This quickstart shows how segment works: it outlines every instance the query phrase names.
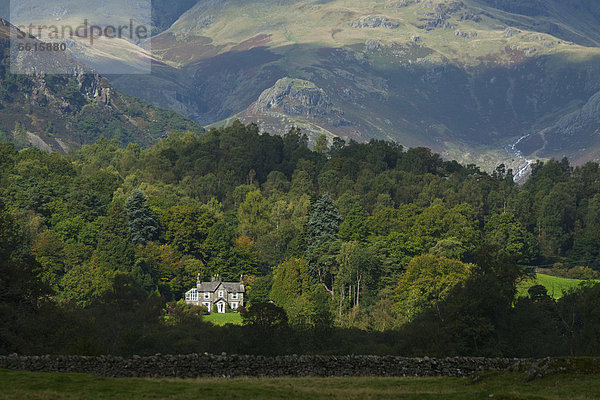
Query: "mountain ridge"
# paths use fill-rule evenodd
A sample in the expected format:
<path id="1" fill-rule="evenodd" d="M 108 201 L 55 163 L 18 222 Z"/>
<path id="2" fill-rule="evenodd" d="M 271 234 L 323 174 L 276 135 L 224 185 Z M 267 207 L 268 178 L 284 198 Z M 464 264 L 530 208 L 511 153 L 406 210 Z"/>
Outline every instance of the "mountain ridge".
<path id="1" fill-rule="evenodd" d="M 179 93 L 181 101 L 161 100 L 160 106 L 176 109 L 206 125 L 221 125 L 240 117 L 245 123 L 256 122 L 266 131 L 284 133 L 292 124 L 305 129 L 314 140 L 320 134 L 364 141 L 372 138 L 394 140 L 408 146 L 428 146 L 448 157 L 485 164 L 489 170 L 502 161 L 516 167 L 529 163 L 528 158 L 571 157 L 575 159 L 597 159 L 597 140 L 586 128 L 574 136 L 581 136 L 584 150 L 565 147 L 566 151 L 557 151 L 566 138 L 551 134 L 557 146 L 533 148 L 531 141 L 517 140 L 550 129 L 560 119 L 581 108 L 600 90 L 597 63 L 600 52 L 593 44 L 600 38 L 599 30 L 589 21 L 577 28 L 576 32 L 593 31 L 590 41 L 581 40 L 583 34 L 543 25 L 543 18 L 550 18 L 556 26 L 564 26 L 554 16 L 565 7 L 551 3 L 542 19 L 494 8 L 486 1 L 449 1 L 409 0 L 368 3 L 359 1 L 347 6 L 337 1 L 317 2 L 263 2 L 240 8 L 237 1 L 201 1 L 153 41 L 153 49 L 174 73 L 155 71 L 161 83 Z M 335 108 L 344 111 L 344 123 L 331 124 L 314 116 L 257 113 L 255 105 L 263 92 L 274 88 L 279 80 L 287 78 L 304 80 L 323 90 Z M 117 79 L 114 84 L 133 94 L 143 96 L 125 82 Z M 560 18 L 572 21 L 583 13 L 577 11 Z M 189 84 L 182 90 L 177 89 L 179 76 Z"/>
<path id="2" fill-rule="evenodd" d="M 600 136 L 595 134 L 600 121 L 584 109 L 600 91 L 600 8 L 588 0 L 557 1 L 469 0 L 323 1 L 275 1 L 203 0 L 174 11 L 170 18 L 176 20 L 166 29 L 161 29 L 152 40 L 152 53 L 156 59 L 150 76 L 110 76 L 112 85 L 123 92 L 177 112 L 204 125 L 219 126 L 238 118 L 246 123 L 255 122 L 265 131 L 284 134 L 291 125 L 303 128 L 313 141 L 322 134 L 361 141 L 376 139 L 394 140 L 408 147 L 427 146 L 449 158 L 478 163 L 490 171 L 501 162 L 516 169 L 530 164 L 532 159 L 569 157 L 575 160 L 599 160 Z M 329 108 L 340 111 L 334 116 L 261 109 L 261 94 L 275 90 L 281 79 L 301 80 L 326 94 Z M 282 102 L 289 105 L 299 100 L 289 96 Z"/>

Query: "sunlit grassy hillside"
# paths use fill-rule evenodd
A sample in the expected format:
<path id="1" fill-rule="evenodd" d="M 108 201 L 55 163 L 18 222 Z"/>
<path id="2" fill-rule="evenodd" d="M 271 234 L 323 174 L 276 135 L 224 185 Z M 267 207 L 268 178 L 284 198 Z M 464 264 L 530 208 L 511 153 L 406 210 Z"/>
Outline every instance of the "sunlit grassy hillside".
<path id="1" fill-rule="evenodd" d="M 554 298 L 557 299 L 561 298 L 566 292 L 577 287 L 585 282 L 591 282 L 577 279 L 569 279 L 538 273 L 533 280 L 522 283 L 519 289 L 519 296 L 527 296 L 529 288 L 535 285 L 543 285 L 547 290 L 549 295 Z"/>
<path id="2" fill-rule="evenodd" d="M 465 65 L 480 65 L 482 57 L 504 53 L 506 47 L 536 55 L 551 54 L 563 52 L 580 56 L 599 53 L 596 49 L 577 45 L 571 42 L 535 30 L 533 26 L 520 29 L 507 29 L 512 21 L 507 20 L 504 12 L 474 1 L 442 0 L 403 0 L 399 1 L 337 0 L 320 2 L 302 1 L 268 1 L 254 2 L 251 7 L 245 0 L 236 0 L 225 2 L 201 1 L 173 25 L 166 34 L 182 40 L 191 47 L 193 42 L 202 42 L 219 48 L 221 52 L 252 45 L 252 41 L 261 41 L 273 48 L 287 49 L 288 46 L 309 44 L 315 47 L 336 47 L 362 45 L 371 39 L 385 44 L 418 43 L 433 50 L 431 59 L 440 62 L 452 61 Z M 173 42 L 167 41 L 165 46 L 159 43 L 155 50 L 166 55 L 167 60 L 190 62 L 186 54 L 179 58 L 171 46 Z M 511 62 L 509 56 L 502 61 Z"/>

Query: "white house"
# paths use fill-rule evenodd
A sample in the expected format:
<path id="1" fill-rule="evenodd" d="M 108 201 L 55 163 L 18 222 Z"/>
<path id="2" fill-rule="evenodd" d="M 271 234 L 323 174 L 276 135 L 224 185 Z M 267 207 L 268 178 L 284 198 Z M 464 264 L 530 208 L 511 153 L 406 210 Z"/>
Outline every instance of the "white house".
<path id="1" fill-rule="evenodd" d="M 235 311 L 240 307 L 244 305 L 244 299 L 245 289 L 242 279 L 238 282 L 222 282 L 220 276 L 214 275 L 211 282 L 201 282 L 199 276 L 197 282 L 197 287 L 186 292 L 185 297 L 186 303 L 192 305 L 204 305 L 211 313 L 215 310 L 219 313 L 225 313 L 228 305 L 231 310 Z"/>

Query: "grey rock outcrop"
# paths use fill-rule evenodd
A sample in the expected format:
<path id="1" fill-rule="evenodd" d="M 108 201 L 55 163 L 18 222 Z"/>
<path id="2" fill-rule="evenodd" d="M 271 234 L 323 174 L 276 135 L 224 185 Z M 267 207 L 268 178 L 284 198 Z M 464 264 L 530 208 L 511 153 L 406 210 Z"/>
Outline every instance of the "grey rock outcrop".
<path id="1" fill-rule="evenodd" d="M 365 42 L 365 46 L 366 50 L 371 51 L 377 50 L 381 48 L 382 47 L 382 43 L 380 42 L 382 41 L 369 39 Z"/>
<path id="2" fill-rule="evenodd" d="M 422 1 L 420 0 L 400 0 L 393 3 L 385 5 L 386 8 L 400 8 L 407 7 L 414 4 L 418 4 Z"/>
<path id="3" fill-rule="evenodd" d="M 259 98 L 253 107 L 255 112 L 281 112 L 287 115 L 294 116 L 301 116 L 328 115 L 337 113 L 324 90 L 318 87 L 314 83 L 304 80 L 298 79 L 294 79 L 286 77 L 277 81 L 274 86 L 264 91 Z"/>
<path id="4" fill-rule="evenodd" d="M 400 23 L 397 21 L 389 19 L 385 17 L 368 15 L 360 18 L 360 19 L 351 23 L 350 26 L 354 28 L 378 28 L 395 29 L 399 27 Z"/>
<path id="5" fill-rule="evenodd" d="M 478 36 L 477 32 L 465 32 L 458 30 L 455 31 L 455 36 L 466 38 L 473 38 Z"/>
<path id="6" fill-rule="evenodd" d="M 504 31 L 504 36 L 508 38 L 513 37 L 521 33 L 521 31 L 512 27 L 507 27 Z"/>

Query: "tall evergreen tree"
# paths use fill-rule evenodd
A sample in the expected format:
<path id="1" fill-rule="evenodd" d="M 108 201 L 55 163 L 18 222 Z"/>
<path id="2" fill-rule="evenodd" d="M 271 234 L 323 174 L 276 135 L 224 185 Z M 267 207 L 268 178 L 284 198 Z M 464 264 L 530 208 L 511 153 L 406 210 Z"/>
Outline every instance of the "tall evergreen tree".
<path id="1" fill-rule="evenodd" d="M 339 230 L 339 227 L 342 221 L 342 218 L 337 208 L 329 195 L 325 194 L 314 203 L 311 216 L 308 223 L 309 247 L 315 242 L 318 241 L 329 240 L 335 238 Z"/>
<path id="2" fill-rule="evenodd" d="M 127 225 L 130 233 L 131 242 L 136 245 L 144 245 L 150 241 L 157 240 L 159 229 L 158 223 L 153 213 L 147 205 L 147 196 L 140 190 L 137 188 L 127 200 L 125 207 L 128 221 Z"/>
<path id="3" fill-rule="evenodd" d="M 333 297 L 334 295 L 333 285 L 336 261 L 335 259 L 339 245 L 337 237 L 342 218 L 338 210 L 330 196 L 325 194 L 314 203 L 311 216 L 307 225 L 307 243 L 306 258 L 309 263 L 310 271 Z"/>

